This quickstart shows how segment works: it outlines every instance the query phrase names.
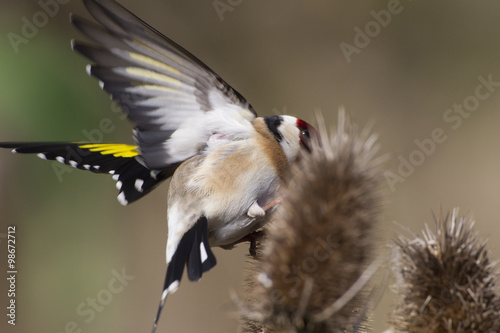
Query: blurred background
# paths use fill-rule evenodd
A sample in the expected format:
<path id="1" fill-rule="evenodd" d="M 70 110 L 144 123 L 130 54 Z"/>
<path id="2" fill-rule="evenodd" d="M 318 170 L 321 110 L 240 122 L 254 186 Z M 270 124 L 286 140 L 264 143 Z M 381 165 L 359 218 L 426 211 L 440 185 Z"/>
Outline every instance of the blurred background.
<path id="1" fill-rule="evenodd" d="M 476 217 L 478 233 L 488 238 L 492 259 L 499 259 L 500 225 L 500 146 L 500 82 L 500 2 L 491 0 L 479 2 L 461 1 L 420 2 L 414 1 L 261 1 L 121 0 L 128 9 L 196 55 L 248 99 L 261 116 L 289 113 L 314 123 L 314 111 L 320 109 L 329 125 L 335 126 L 338 108 L 343 105 L 360 127 L 374 120 L 374 131 L 379 133 L 381 152 L 391 154 L 383 187 L 385 210 L 377 236 L 381 255 L 389 255 L 388 245 L 403 225 L 418 234 L 426 223 L 434 227 L 433 216 L 457 206 Z M 166 214 L 167 183 L 137 203 L 124 208 L 117 202 L 115 185 L 111 177 L 58 168 L 33 156 L 15 156 L 5 149 L 0 152 L 0 267 L 5 267 L 7 225 L 16 225 L 17 250 L 17 326 L 6 325 L 5 314 L 0 324 L 1 332 L 149 332 L 158 305 L 165 272 Z M 106 142 L 132 142 L 129 123 L 114 109 L 109 98 L 85 72 L 86 60 L 71 51 L 69 40 L 80 36 L 67 20 L 70 12 L 89 17 L 81 1 L 8 1 L 0 0 L 0 141 L 39 141 L 88 140 L 90 133 L 99 133 Z M 239 332 L 238 321 L 229 296 L 232 291 L 241 296 L 248 246 L 242 244 L 232 251 L 215 250 L 219 265 L 198 283 L 184 282 L 178 292 L 169 298 L 157 332 Z M 387 328 L 387 315 L 394 298 L 387 288 L 374 316 L 375 333 Z M 0 303 L 5 312 L 8 300 L 6 279 L 1 279 Z M 104 118 L 112 122 L 112 129 L 99 127 Z M 429 143 L 436 128 L 440 143 Z M 494 82 L 479 88 L 480 80 Z M 428 143 L 420 149 L 415 140 Z M 460 114 L 455 111 L 466 102 Z"/>

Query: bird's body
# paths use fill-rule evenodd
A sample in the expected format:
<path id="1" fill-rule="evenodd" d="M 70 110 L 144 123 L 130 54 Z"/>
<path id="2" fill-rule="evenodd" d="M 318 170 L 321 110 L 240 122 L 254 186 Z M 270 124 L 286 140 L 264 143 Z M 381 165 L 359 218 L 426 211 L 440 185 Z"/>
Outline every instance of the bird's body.
<path id="1" fill-rule="evenodd" d="M 69 143 L 0 143 L 0 147 L 12 148 L 19 153 L 37 153 L 42 159 L 55 160 L 73 167 L 98 173 L 112 174 L 119 190 L 118 200 L 123 206 L 138 200 L 166 179 L 172 177 L 168 197 L 168 233 L 166 254 L 167 272 L 160 305 L 155 321 L 154 330 L 167 295 L 178 288 L 185 266 L 190 280 L 196 281 L 217 263 L 210 246 L 229 248 L 264 225 L 274 210 L 269 204 L 279 197 L 279 188 L 286 176 L 290 163 L 295 159 L 301 148 L 308 148 L 311 127 L 305 122 L 292 116 L 273 116 L 261 118 L 247 101 L 201 61 L 112 0 L 83 0 L 86 6 L 98 24 L 76 16 L 71 17 L 72 23 L 95 44 L 73 42 L 72 47 L 95 63 L 87 67 L 88 73 L 99 79 L 100 85 L 122 108 L 132 123 L 135 145 L 79 142 Z"/>
<path id="2" fill-rule="evenodd" d="M 207 216 L 210 246 L 227 246 L 236 242 L 262 225 L 266 213 L 261 208 L 277 197 L 279 185 L 288 167 L 288 160 L 277 141 L 266 130 L 263 118 L 255 118 L 248 129 L 249 137 L 243 140 L 228 140 L 218 133 L 208 139 L 207 152 L 189 159 L 178 168 L 172 177 L 168 202 L 169 242 L 167 249 L 167 263 L 174 243 L 186 230 L 181 229 L 192 227 L 199 216 Z"/>

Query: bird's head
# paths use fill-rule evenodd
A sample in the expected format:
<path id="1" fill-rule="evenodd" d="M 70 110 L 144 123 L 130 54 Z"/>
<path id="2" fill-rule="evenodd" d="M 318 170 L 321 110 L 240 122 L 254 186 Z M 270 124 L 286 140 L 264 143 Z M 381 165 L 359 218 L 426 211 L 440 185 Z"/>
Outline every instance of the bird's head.
<path id="1" fill-rule="evenodd" d="M 274 116 L 265 117 L 264 120 L 269 130 L 281 146 L 289 161 L 293 161 L 301 149 L 304 149 L 310 152 L 312 147 L 312 142 L 310 141 L 318 138 L 318 133 L 315 128 L 306 122 L 293 116 L 283 115 L 276 115 Z"/>

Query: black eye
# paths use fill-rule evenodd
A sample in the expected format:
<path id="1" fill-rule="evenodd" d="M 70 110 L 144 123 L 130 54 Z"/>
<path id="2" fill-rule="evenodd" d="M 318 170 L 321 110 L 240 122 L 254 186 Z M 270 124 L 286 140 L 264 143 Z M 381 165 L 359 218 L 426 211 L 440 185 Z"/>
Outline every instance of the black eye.
<path id="1" fill-rule="evenodd" d="M 310 134 L 308 130 L 307 129 L 303 129 L 301 132 L 301 136 L 308 137 L 306 138 L 310 139 Z"/>

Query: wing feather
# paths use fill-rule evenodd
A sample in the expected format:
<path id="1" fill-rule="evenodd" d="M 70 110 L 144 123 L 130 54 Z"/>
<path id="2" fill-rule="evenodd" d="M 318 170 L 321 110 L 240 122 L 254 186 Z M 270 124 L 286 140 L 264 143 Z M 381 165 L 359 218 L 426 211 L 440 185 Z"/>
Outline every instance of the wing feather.
<path id="1" fill-rule="evenodd" d="M 180 162 L 200 152 L 211 135 L 218 133 L 216 128 L 210 126 L 214 122 L 214 112 L 220 117 L 234 117 L 247 125 L 224 129 L 229 137 L 243 137 L 230 131 L 252 131 L 250 123 L 256 116 L 254 109 L 242 96 L 197 58 L 180 46 L 151 27 L 114 1 L 110 0 L 84 0 L 85 5 L 97 23 L 72 15 L 72 22 L 81 32 L 93 41 L 95 45 L 79 42 L 73 42 L 73 48 L 95 63 L 89 67 L 89 73 L 101 81 L 101 86 L 121 107 L 135 127 L 134 136 L 145 163 L 149 168 L 160 169 Z M 176 137 L 182 137 L 180 143 L 176 143 Z M 219 110 L 229 110 L 221 114 Z"/>
<path id="2" fill-rule="evenodd" d="M 35 154 L 39 157 L 46 160 L 53 160 L 79 169 L 101 174 L 113 174 L 113 179 L 117 181 L 118 199 L 122 205 L 126 205 L 139 199 L 151 191 L 163 181 L 172 175 L 178 165 L 173 166 L 159 170 L 152 170 L 144 166 L 136 146 L 124 144 L 95 143 L 85 142 L 0 142 L 0 148 L 11 148 L 14 152 L 24 154 Z"/>

